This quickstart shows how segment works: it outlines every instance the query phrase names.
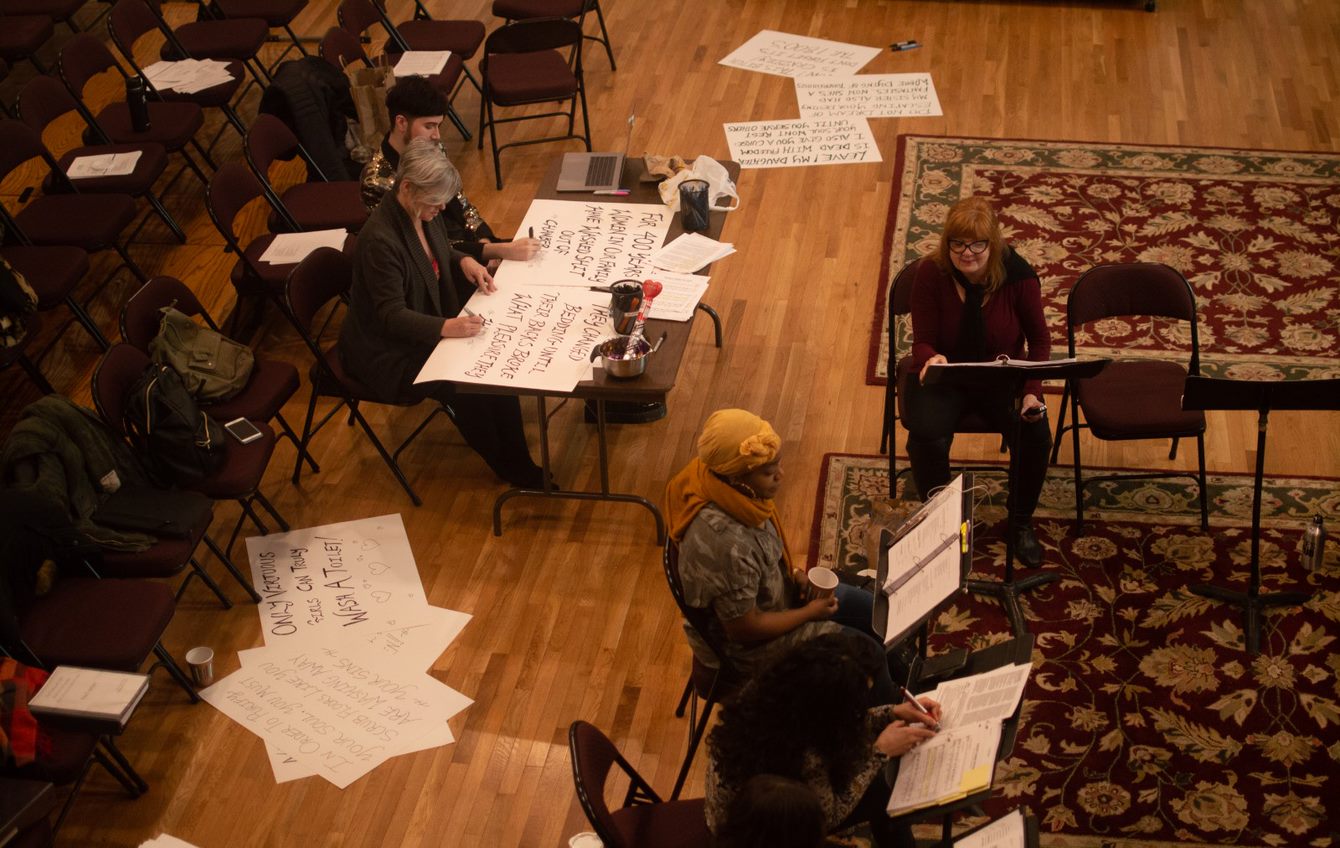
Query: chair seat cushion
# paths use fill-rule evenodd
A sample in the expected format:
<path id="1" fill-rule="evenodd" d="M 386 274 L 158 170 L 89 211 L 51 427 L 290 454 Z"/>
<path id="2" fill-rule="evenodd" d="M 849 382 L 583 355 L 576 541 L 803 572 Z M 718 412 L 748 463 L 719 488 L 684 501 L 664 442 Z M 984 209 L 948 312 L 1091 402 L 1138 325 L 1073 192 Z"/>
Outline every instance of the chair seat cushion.
<path id="1" fill-rule="evenodd" d="M 195 58 L 249 60 L 257 54 L 268 38 L 269 27 L 265 20 L 257 18 L 240 18 L 223 20 L 209 20 L 187 23 L 174 30 L 174 34 L 188 55 Z M 163 58 L 184 58 L 173 55 L 170 44 L 163 47 Z"/>
<path id="2" fill-rule="evenodd" d="M 257 421 L 268 421 L 281 411 L 283 406 L 300 387 L 300 378 L 297 368 L 290 363 L 279 360 L 256 358 L 250 379 L 242 391 L 233 397 L 218 403 L 206 405 L 204 410 L 218 421 L 226 422 L 240 416 Z"/>
<path id="3" fill-rule="evenodd" d="M 705 803 L 703 798 L 627 807 L 612 813 L 612 821 L 624 844 L 641 848 L 698 848 L 712 844 L 712 837 L 705 822 Z"/>
<path id="4" fill-rule="evenodd" d="M 379 403 L 384 402 L 377 399 L 379 395 L 373 392 L 348 373 L 341 360 L 337 346 L 332 346 L 323 353 L 323 360 L 340 385 L 332 386 L 329 379 L 315 362 L 309 372 L 309 377 L 320 395 L 342 397 L 347 393 L 357 400 L 371 400 Z"/>
<path id="5" fill-rule="evenodd" d="M 72 245 L 92 251 L 111 246 L 120 234 L 135 218 L 135 202 L 130 196 L 119 194 L 93 195 L 44 195 L 32 201 L 17 217 L 18 228 L 37 245 Z"/>
<path id="6" fill-rule="evenodd" d="M 357 180 L 331 182 L 312 182 L 296 184 L 282 194 L 282 202 L 303 230 L 346 229 L 356 232 L 368 218 L 368 212 L 360 193 L 361 185 Z"/>
<path id="7" fill-rule="evenodd" d="M 0 249 L 0 255 L 24 276 L 39 298 L 38 309 L 49 309 L 58 304 L 76 288 L 89 269 L 88 253 L 78 247 L 50 246 L 37 247 L 21 246 L 7 246 Z"/>
<path id="8" fill-rule="evenodd" d="M 143 552 L 124 552 L 108 551 L 104 553 L 102 565 L 98 570 L 101 576 L 109 578 L 152 578 L 171 577 L 186 567 L 204 531 L 203 527 L 193 539 L 165 538 Z"/>
<path id="9" fill-rule="evenodd" d="M 1181 403 L 1187 372 L 1181 365 L 1173 362 L 1142 360 L 1113 362 L 1095 377 L 1078 381 L 1077 394 L 1085 419 L 1095 437 L 1108 440 L 1122 440 L 1197 435 L 1205 430 L 1204 412 L 1198 411 L 1182 411 Z"/>
<path id="10" fill-rule="evenodd" d="M 396 28 L 412 50 L 449 50 L 465 59 L 473 57 L 485 38 L 485 26 L 480 21 L 466 20 L 412 20 L 397 24 Z"/>
<path id="11" fill-rule="evenodd" d="M 133 131 L 127 103 L 115 103 L 108 106 L 99 113 L 96 120 L 114 143 L 158 142 L 172 152 L 185 146 L 202 126 L 203 118 L 200 107 L 194 103 L 178 102 L 155 102 L 149 104 L 150 128 L 141 134 Z"/>
<path id="12" fill-rule="evenodd" d="M 581 15 L 583 0 L 495 0 L 492 7 L 492 15 L 509 20 L 519 20 L 542 17 L 563 17 L 570 18 Z"/>
<path id="13" fill-rule="evenodd" d="M 231 273 L 231 282 L 243 293 L 264 293 L 268 292 L 281 293 L 286 286 L 289 276 L 298 263 L 276 264 L 259 261 L 261 257 L 274 239 L 274 234 L 265 234 L 258 237 L 248 244 L 243 253 L 251 265 L 258 270 L 260 277 L 258 281 L 245 263 L 239 260 L 235 263 Z M 347 254 L 351 254 L 356 238 L 353 234 L 346 237 L 343 251 Z"/>
<path id="14" fill-rule="evenodd" d="M 164 101 L 175 103 L 192 103 L 204 108 L 216 108 L 230 104 L 234 96 L 244 81 L 245 72 L 241 61 L 229 61 L 227 69 L 231 77 L 230 81 L 217 84 L 206 89 L 191 93 L 178 92 L 170 89 L 158 92 Z"/>
<path id="15" fill-rule="evenodd" d="M 526 103 L 565 99 L 574 96 L 577 90 L 577 80 L 560 52 L 551 50 L 532 53 L 512 54 L 494 54 L 488 57 L 486 75 L 488 85 L 494 104 L 507 106 Z"/>
<path id="16" fill-rule="evenodd" d="M 66 664 L 135 672 L 152 650 L 171 620 L 175 607 L 172 590 L 163 584 L 138 580 L 103 580 L 84 578 L 67 578 L 59 581 L 48 594 L 37 599 L 20 620 L 21 636 L 25 644 L 50 667 Z"/>
<path id="17" fill-rule="evenodd" d="M 265 20 L 272 27 L 286 26 L 302 11 L 307 4 L 306 0 L 216 0 L 226 18 L 257 18 Z"/>
<path id="18" fill-rule="evenodd" d="M 53 20 L 49 17 L 44 15 L 10 16 L 6 15 L 0 30 L 0 57 L 13 63 L 25 59 L 34 53 L 52 36 L 54 29 Z"/>
<path id="19" fill-rule="evenodd" d="M 226 458 L 221 468 L 205 479 L 184 483 L 183 487 L 220 500 L 248 496 L 256 490 L 260 483 L 275 447 L 275 435 L 266 422 L 252 421 L 262 433 L 261 438 L 244 445 L 230 436 L 225 434 Z"/>
<path id="20" fill-rule="evenodd" d="M 137 196 L 149 191 L 167 167 L 167 151 L 161 144 L 111 144 L 80 147 L 72 150 L 59 159 L 60 167 L 67 171 L 75 159 L 84 156 L 140 151 L 140 155 L 131 174 L 73 180 L 76 189 L 82 193 L 113 193 Z"/>

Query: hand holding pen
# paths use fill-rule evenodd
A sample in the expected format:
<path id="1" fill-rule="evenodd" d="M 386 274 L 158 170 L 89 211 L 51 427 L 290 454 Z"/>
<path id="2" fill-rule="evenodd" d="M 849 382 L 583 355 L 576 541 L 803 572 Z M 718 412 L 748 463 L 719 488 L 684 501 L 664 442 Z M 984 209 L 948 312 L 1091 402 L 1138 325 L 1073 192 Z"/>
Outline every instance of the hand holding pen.
<path id="1" fill-rule="evenodd" d="M 905 686 L 900 688 L 906 700 L 894 707 L 895 714 L 909 722 L 919 722 L 934 731 L 940 731 L 941 708 L 939 703 L 928 697 L 917 698 Z"/>

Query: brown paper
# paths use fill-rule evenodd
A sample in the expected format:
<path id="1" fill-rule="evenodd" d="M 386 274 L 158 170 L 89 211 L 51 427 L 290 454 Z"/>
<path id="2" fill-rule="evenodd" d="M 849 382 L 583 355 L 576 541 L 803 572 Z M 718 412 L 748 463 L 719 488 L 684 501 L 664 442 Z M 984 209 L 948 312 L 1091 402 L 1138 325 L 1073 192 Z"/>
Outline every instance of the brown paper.
<path id="1" fill-rule="evenodd" d="M 358 117 L 357 136 L 361 146 L 374 150 L 379 147 L 382 139 L 390 129 L 389 115 L 386 108 L 386 97 L 395 80 L 393 67 L 387 65 L 368 67 L 352 64 L 344 69 L 350 81 L 351 93 Z"/>

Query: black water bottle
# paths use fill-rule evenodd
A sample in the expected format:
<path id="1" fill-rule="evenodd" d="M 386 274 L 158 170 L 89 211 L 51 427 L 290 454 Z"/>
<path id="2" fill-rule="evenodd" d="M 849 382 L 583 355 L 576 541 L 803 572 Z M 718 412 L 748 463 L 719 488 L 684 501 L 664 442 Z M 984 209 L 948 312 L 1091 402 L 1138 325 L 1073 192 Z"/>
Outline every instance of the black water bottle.
<path id="1" fill-rule="evenodd" d="M 126 78 L 126 97 L 132 129 L 137 133 L 147 132 L 150 128 L 150 123 L 148 107 L 148 85 L 143 77 L 137 75 Z"/>

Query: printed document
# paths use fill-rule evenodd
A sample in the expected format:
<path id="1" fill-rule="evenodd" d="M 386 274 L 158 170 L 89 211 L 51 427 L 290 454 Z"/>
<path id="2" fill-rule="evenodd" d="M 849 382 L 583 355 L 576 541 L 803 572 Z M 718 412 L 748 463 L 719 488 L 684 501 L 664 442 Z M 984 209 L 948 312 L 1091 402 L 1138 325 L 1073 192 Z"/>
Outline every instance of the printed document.
<path id="1" fill-rule="evenodd" d="M 394 74 L 397 78 L 411 76 L 434 76 L 442 72 L 451 54 L 450 51 L 415 51 L 411 50 L 402 54 L 395 67 Z"/>
<path id="2" fill-rule="evenodd" d="M 67 175 L 71 180 L 126 175 L 133 173 L 142 153 L 141 151 L 125 152 L 79 156 L 73 160 L 67 170 Z"/>
<path id="3" fill-rule="evenodd" d="M 322 247 L 342 249 L 349 233 L 342 229 L 330 229 L 317 231 L 277 234 L 261 256 L 260 261 L 272 264 L 292 264 L 300 262 L 309 254 Z"/>
<path id="4" fill-rule="evenodd" d="M 1001 732 L 1001 721 L 990 721 L 962 726 L 954 730 L 943 731 L 900 757 L 897 777 L 886 810 L 891 817 L 923 808 L 954 801 L 989 788 Z"/>
<path id="5" fill-rule="evenodd" d="M 961 564 L 966 538 L 963 534 L 963 478 L 960 474 L 899 528 L 899 537 L 886 549 L 887 570 L 882 590 L 887 596 L 887 615 L 884 632 L 885 644 L 892 644 L 908 629 L 957 589 L 961 581 Z"/>
<path id="6" fill-rule="evenodd" d="M 1009 814 L 954 842 L 955 848 L 1024 848 L 1026 841 L 1025 826 L 1022 811 L 1017 808 Z"/>
<path id="7" fill-rule="evenodd" d="M 941 703 L 942 711 L 941 727 L 945 730 L 989 720 L 1003 721 L 1013 714 L 1022 696 L 1032 668 L 1030 662 L 1014 665 L 1006 665 L 988 672 L 944 682 L 929 696 Z"/>
<path id="8" fill-rule="evenodd" d="M 684 273 L 693 273 L 714 262 L 736 252 L 732 244 L 720 242 L 697 233 L 687 233 L 680 236 L 651 255 L 649 262 L 657 268 Z"/>
<path id="9" fill-rule="evenodd" d="M 681 322 L 690 320 L 697 305 L 707 290 L 709 277 L 700 275 L 687 274 L 657 269 L 650 278 L 662 284 L 663 288 L 653 301 L 648 318 Z"/>

